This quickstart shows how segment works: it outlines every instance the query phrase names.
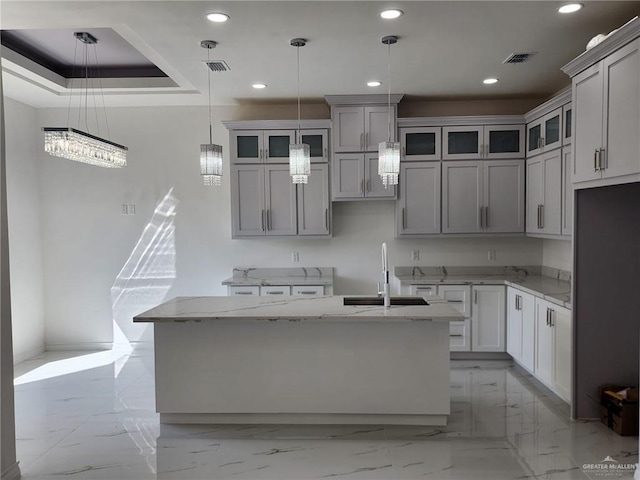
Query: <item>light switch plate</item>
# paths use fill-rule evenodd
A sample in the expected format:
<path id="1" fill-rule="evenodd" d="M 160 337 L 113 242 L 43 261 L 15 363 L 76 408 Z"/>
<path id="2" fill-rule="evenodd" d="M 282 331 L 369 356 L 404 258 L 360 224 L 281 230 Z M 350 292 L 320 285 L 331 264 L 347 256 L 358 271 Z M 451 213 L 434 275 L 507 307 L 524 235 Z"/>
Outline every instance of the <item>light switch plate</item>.
<path id="1" fill-rule="evenodd" d="M 411 260 L 414 261 L 419 261 L 420 258 L 419 253 L 420 253 L 419 250 L 412 250 L 411 255 Z"/>

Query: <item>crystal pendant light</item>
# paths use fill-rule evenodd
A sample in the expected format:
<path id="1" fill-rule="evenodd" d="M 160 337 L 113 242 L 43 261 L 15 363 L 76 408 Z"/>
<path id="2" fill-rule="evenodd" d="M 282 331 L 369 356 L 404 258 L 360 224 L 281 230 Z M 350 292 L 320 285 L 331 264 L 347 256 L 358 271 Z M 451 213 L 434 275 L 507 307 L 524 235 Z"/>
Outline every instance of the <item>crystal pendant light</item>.
<path id="1" fill-rule="evenodd" d="M 200 155 L 200 167 L 202 179 L 205 186 L 220 186 L 222 176 L 223 160 L 222 156 L 223 152 L 222 146 L 213 143 L 212 138 L 211 92 L 211 81 L 210 50 L 216 47 L 216 42 L 211 40 L 202 40 L 201 47 L 207 49 L 208 88 L 208 103 L 209 125 L 209 144 L 201 144 Z"/>
<path id="2" fill-rule="evenodd" d="M 297 136 L 299 143 L 290 145 L 289 148 L 290 175 L 294 184 L 307 184 L 310 173 L 310 148 L 308 144 L 304 144 L 301 140 L 300 123 L 300 63 L 299 48 L 306 45 L 306 40 L 301 38 L 296 38 L 290 41 L 291 46 L 297 47 L 297 98 L 298 120 L 298 127 Z"/>
<path id="3" fill-rule="evenodd" d="M 382 38 L 382 43 L 388 46 L 388 138 L 388 142 L 379 142 L 379 152 L 378 173 L 386 189 L 390 185 L 397 185 L 400 169 L 400 146 L 399 142 L 391 142 L 391 106 L 390 102 L 391 88 L 391 45 L 397 43 L 397 36 L 386 36 Z"/>
<path id="4" fill-rule="evenodd" d="M 51 155 L 71 160 L 107 168 L 118 168 L 126 166 L 127 147 L 88 133 L 68 127 L 42 127 L 45 136 L 44 150 Z M 84 45 L 83 55 L 85 63 L 84 70 L 84 76 L 80 84 L 84 83 L 84 95 L 81 91 L 78 124 L 80 123 L 80 114 L 82 110 L 82 98 L 85 98 L 84 112 L 85 126 L 89 130 L 87 118 L 88 118 L 89 60 L 88 46 L 93 44 L 96 61 L 96 66 L 98 70 L 97 51 L 96 45 L 98 41 L 94 36 L 87 32 L 75 32 L 74 37 Z M 101 87 L 100 92 L 103 99 L 103 106 L 106 128 L 109 137 L 109 130 Z M 67 120 L 67 125 L 69 125 L 70 110 L 73 91 L 71 90 Z M 99 135 L 99 129 L 96 110 L 96 126 Z M 76 59 L 74 53 L 74 69 Z M 100 79 L 99 69 L 97 78 Z M 94 94 L 94 105 L 96 104 Z"/>

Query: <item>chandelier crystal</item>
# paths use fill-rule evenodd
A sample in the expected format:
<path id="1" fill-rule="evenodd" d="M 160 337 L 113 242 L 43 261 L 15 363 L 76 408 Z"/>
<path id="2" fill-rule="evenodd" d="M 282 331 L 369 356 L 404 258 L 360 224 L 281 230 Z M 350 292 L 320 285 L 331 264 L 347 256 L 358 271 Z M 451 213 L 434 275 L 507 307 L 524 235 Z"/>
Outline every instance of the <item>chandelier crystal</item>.
<path id="1" fill-rule="evenodd" d="M 378 173 L 385 188 L 398 184 L 398 180 L 400 171 L 400 146 L 399 142 L 391 142 L 391 106 L 390 102 L 391 90 L 391 64 L 390 57 L 391 45 L 397 43 L 397 37 L 389 35 L 382 38 L 382 43 L 388 46 L 388 137 L 388 141 L 379 143 Z"/>
<path id="2" fill-rule="evenodd" d="M 290 174 L 293 184 L 307 184 L 309 176 L 311 172 L 310 161 L 310 148 L 308 144 L 298 143 L 289 145 L 289 152 Z M 290 41 L 290 45 L 296 47 L 297 53 L 297 91 L 298 123 L 297 136 L 301 143 L 300 121 L 300 71 L 299 48 L 306 45 L 306 40 L 301 38 L 296 38 Z"/>
<path id="3" fill-rule="evenodd" d="M 223 151 L 222 146 L 212 143 L 212 126 L 211 103 L 211 79 L 210 50 L 214 48 L 218 44 L 214 41 L 210 40 L 203 40 L 200 44 L 202 48 L 207 48 L 208 88 L 208 104 L 209 126 L 209 144 L 201 144 L 200 149 L 200 170 L 204 186 L 220 186 L 223 172 Z"/>
<path id="4" fill-rule="evenodd" d="M 128 148 L 95 135 L 81 131 L 77 129 L 68 127 L 42 127 L 45 136 L 44 151 L 50 155 L 106 168 L 120 168 L 126 166 L 126 159 Z M 86 91 L 79 98 L 85 98 L 85 124 L 87 119 L 89 79 L 89 62 L 88 45 L 93 45 L 97 64 L 97 56 L 96 45 L 98 41 L 94 36 L 87 32 L 74 32 L 75 38 L 84 45 L 84 57 L 86 61 L 84 68 L 85 75 L 83 79 Z M 103 100 L 103 107 L 106 125 L 108 134 L 108 124 Z M 71 94 L 69 105 L 69 114 L 71 105 Z M 82 108 L 82 100 L 80 100 L 80 108 Z"/>

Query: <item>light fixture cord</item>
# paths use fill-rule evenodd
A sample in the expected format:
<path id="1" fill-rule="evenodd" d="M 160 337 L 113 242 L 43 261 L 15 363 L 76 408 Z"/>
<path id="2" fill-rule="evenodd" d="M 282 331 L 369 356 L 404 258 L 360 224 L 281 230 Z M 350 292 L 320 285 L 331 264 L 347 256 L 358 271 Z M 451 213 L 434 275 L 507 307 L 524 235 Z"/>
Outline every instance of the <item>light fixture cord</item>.
<path id="1" fill-rule="evenodd" d="M 70 123 L 70 112 L 73 95 L 73 88 L 75 76 L 75 72 L 77 60 L 77 49 L 78 43 L 78 39 L 75 44 L 74 55 L 74 60 L 72 69 L 71 82 L 71 90 L 69 96 L 69 100 L 66 124 L 68 128 L 70 126 L 69 121 Z"/>
<path id="2" fill-rule="evenodd" d="M 104 114 L 105 122 L 105 126 L 107 135 L 107 139 L 110 140 L 110 133 L 107 114 L 106 109 L 106 105 L 104 97 L 104 93 L 102 83 L 102 79 L 99 64 L 97 50 L 97 44 L 94 44 L 94 51 L 96 63 L 97 74 L 100 91 L 102 102 L 102 106 Z M 96 120 L 98 124 L 98 135 L 99 133 L 99 125 L 97 117 L 97 109 L 96 111 Z"/>
<path id="3" fill-rule="evenodd" d="M 388 42 L 388 100 L 388 142 L 391 142 L 391 110 L 390 106 L 391 78 L 391 42 Z"/>
<path id="4" fill-rule="evenodd" d="M 85 128 L 89 134 L 88 121 L 88 98 L 89 76 L 88 50 L 88 46 L 86 43 L 84 47 L 85 67 L 85 99 L 84 116 Z"/>
<path id="5" fill-rule="evenodd" d="M 300 117 L 301 117 L 300 112 L 300 57 L 299 53 L 300 49 L 300 45 L 296 46 L 297 54 L 297 102 L 298 124 L 298 138 L 300 138 L 300 128 L 301 130 L 300 122 L 301 124 Z M 301 144 L 301 139 L 300 142 Z"/>
<path id="6" fill-rule="evenodd" d="M 210 144 L 212 144 L 212 124 L 211 101 L 211 84 L 210 77 L 211 79 L 210 57 L 210 53 L 211 47 L 207 46 L 207 59 L 208 81 L 208 102 L 209 124 L 209 130 Z"/>

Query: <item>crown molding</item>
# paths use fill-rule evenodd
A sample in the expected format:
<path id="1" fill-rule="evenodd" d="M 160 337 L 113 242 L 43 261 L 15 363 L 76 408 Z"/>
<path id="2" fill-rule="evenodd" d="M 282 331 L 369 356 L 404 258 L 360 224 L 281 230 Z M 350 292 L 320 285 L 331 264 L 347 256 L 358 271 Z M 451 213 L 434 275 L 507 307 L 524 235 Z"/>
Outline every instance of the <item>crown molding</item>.
<path id="1" fill-rule="evenodd" d="M 484 116 L 453 116 L 431 117 L 414 117 L 398 118 L 397 123 L 398 127 L 406 127 L 421 126 L 425 127 L 438 126 L 465 126 L 488 125 L 522 125 L 526 122 L 523 115 L 486 115 Z"/>
<path id="2" fill-rule="evenodd" d="M 330 106 L 341 105 L 369 105 L 388 104 L 389 102 L 393 105 L 398 104 L 404 96 L 404 94 L 391 94 L 390 97 L 386 94 L 355 94 L 353 95 L 326 95 L 325 99 Z"/>
<path id="3" fill-rule="evenodd" d="M 555 96 L 546 101 L 523 115 L 527 123 L 541 117 L 546 114 L 571 102 L 572 100 L 572 90 L 570 85 L 568 87 Z"/>
<path id="4" fill-rule="evenodd" d="M 331 128 L 331 119 L 308 119 L 306 120 L 282 120 L 236 120 L 222 121 L 223 125 L 229 130 L 245 130 L 278 129 L 298 129 L 299 124 L 301 129 L 327 129 Z"/>

